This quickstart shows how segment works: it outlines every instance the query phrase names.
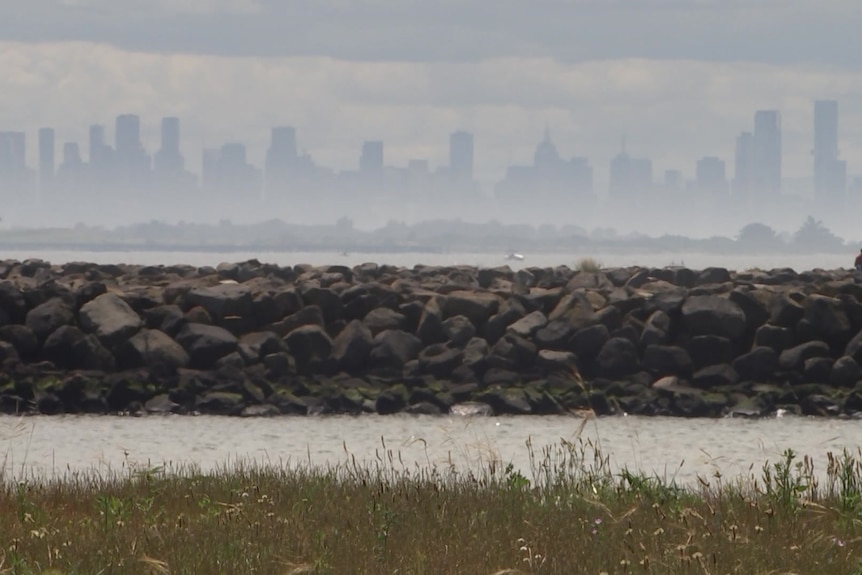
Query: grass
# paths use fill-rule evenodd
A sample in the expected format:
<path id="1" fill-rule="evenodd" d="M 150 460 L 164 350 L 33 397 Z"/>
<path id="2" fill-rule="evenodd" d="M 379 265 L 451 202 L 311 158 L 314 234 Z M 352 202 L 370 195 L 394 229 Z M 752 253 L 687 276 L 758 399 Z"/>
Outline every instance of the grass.
<path id="1" fill-rule="evenodd" d="M 456 574 L 607 573 L 705 574 L 730 573 L 861 573 L 862 541 L 862 458 L 848 452 L 831 456 L 821 485 L 810 461 L 788 450 L 779 462 L 766 464 L 757 474 L 729 481 L 719 476 L 702 478 L 697 486 L 680 487 L 670 478 L 651 477 L 630 469 L 613 474 L 606 456 L 592 442 L 562 440 L 557 445 L 535 449 L 528 440 L 531 468 L 523 473 L 509 465 L 488 463 L 482 472 L 462 472 L 452 466 L 409 468 L 385 445 L 374 465 L 360 465 L 351 459 L 332 467 L 237 465 L 204 475 L 194 468 L 128 467 L 114 474 L 74 473 L 59 480 L 0 478 L 0 574 L 113 574 Z"/>
<path id="2" fill-rule="evenodd" d="M 602 271 L 602 264 L 597 260 L 591 257 L 580 258 L 576 264 L 575 269 L 580 272 L 596 273 Z"/>

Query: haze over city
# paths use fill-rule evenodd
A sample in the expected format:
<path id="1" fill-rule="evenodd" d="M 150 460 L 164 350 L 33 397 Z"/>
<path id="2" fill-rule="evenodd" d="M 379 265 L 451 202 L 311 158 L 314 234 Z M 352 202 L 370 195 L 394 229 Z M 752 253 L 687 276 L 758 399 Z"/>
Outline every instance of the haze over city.
<path id="1" fill-rule="evenodd" d="M 158 217 L 167 221 L 223 218 L 329 222 L 347 215 L 363 226 L 435 217 L 565 224 L 630 231 L 733 235 L 752 218 L 792 231 L 811 213 L 848 238 L 856 238 L 853 212 L 862 172 L 862 80 L 858 75 L 860 61 L 851 49 L 862 16 L 851 2 L 753 1 L 544 2 L 537 4 L 478 1 L 428 3 L 223 1 L 147 2 L 126 0 L 61 2 L 0 0 L 0 65 L 4 105 L 0 110 L 0 131 L 26 133 L 26 164 L 37 173 L 39 128 L 54 128 L 57 168 L 62 163 L 64 143 L 78 143 L 83 164 L 89 164 L 90 125 L 104 126 L 104 144 L 117 148 L 117 116 L 138 116 L 141 146 L 152 157 L 160 150 L 162 117 L 180 118 L 179 152 L 199 194 L 151 195 L 125 188 L 97 191 L 87 184 L 72 207 L 54 211 L 37 184 L 30 200 L 3 210 L 4 225 L 74 224 L 76 220 L 108 225 Z M 298 155 L 309 154 L 315 165 L 329 169 L 353 200 L 329 202 L 316 211 L 314 193 L 299 201 L 248 207 L 266 196 L 266 161 L 274 127 L 294 127 Z M 482 200 L 499 196 L 513 166 L 538 166 L 546 137 L 564 162 L 583 157 L 591 171 L 591 192 L 603 207 L 590 211 L 580 195 L 562 202 L 529 196 L 531 179 L 521 186 L 530 206 L 461 202 L 467 190 Z M 762 206 L 734 203 L 740 134 L 756 132 L 755 112 L 777 111 L 781 178 L 778 192 Z M 402 203 L 400 183 L 377 203 L 365 201 L 367 190 L 345 184 L 343 174 L 359 172 L 364 142 L 382 142 L 384 165 L 402 171 L 426 165 L 435 182 L 420 203 Z M 205 149 L 218 150 L 230 143 L 243 143 L 248 164 L 260 170 L 260 187 L 236 194 L 223 210 L 203 183 Z M 842 200 L 827 207 L 815 193 L 815 104 L 820 99 L 837 104 L 837 146 L 830 161 L 846 162 L 846 177 L 830 187 Z M 631 157 L 651 160 L 650 187 L 619 202 L 629 210 L 603 204 L 613 188 L 611 162 L 624 148 Z M 698 201 L 697 163 L 704 158 L 716 158 L 723 163 L 729 204 Z M 471 185 L 451 181 L 450 136 L 459 132 L 472 135 Z M 668 190 L 668 172 L 679 172 L 679 196 L 659 201 L 655 195 Z"/>

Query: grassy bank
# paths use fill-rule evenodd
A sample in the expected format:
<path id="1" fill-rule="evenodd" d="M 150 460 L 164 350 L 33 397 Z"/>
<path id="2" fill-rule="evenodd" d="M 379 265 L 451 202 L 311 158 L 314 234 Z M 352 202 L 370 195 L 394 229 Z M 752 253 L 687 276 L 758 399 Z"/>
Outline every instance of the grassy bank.
<path id="1" fill-rule="evenodd" d="M 454 468 L 412 469 L 400 464 L 397 453 L 382 448 L 376 466 L 361 466 L 350 462 L 331 468 L 236 466 L 206 475 L 192 469 L 128 468 L 111 475 L 73 474 L 55 482 L 4 477 L 0 501 L 0 573 L 108 574 L 159 573 L 387 574 L 642 573 L 671 574 L 764 573 L 861 573 L 862 466 L 858 457 L 845 453 L 831 458 L 825 481 L 817 482 L 810 461 L 790 453 L 743 479 L 703 478 L 699 485 L 679 489 L 670 478 L 655 478 L 632 472 L 612 473 L 607 460 L 593 444 L 563 441 L 554 447 L 531 450 L 532 472 L 526 474 L 490 463 L 480 475 L 460 475 Z"/>

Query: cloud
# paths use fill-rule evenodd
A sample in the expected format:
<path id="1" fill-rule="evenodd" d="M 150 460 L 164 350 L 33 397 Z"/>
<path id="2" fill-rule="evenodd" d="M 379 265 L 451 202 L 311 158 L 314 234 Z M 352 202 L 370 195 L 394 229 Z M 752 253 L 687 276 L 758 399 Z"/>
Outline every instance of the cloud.
<path id="1" fill-rule="evenodd" d="M 859 68 L 859 60 L 853 50 L 862 21 L 862 13 L 854 0 L 534 0 L 281 0 L 0 0 L 0 39 L 33 42 L 76 40 L 108 43 L 124 49 L 151 52 L 178 52 L 240 56 L 325 56 L 354 60 L 459 61 L 507 57 L 545 57 L 569 61 L 633 58 L 768 62 L 781 64 L 814 63 Z"/>
<path id="2" fill-rule="evenodd" d="M 528 162 L 547 122 L 563 156 L 590 156 L 599 181 L 606 180 L 608 161 L 618 149 L 621 136 L 626 134 L 632 154 L 652 157 L 657 176 L 666 168 L 677 168 L 692 177 L 697 158 L 714 154 L 725 158 L 732 173 L 733 142 L 739 132 L 752 129 L 754 109 L 779 108 L 784 116 L 785 173 L 799 177 L 811 172 L 812 99 L 837 98 L 841 101 L 842 151 L 852 170 L 862 164 L 862 78 L 850 70 L 806 66 L 639 59 L 570 62 L 544 57 L 503 57 L 471 62 L 348 61 L 327 57 L 245 58 L 181 54 L 151 54 L 131 52 L 96 43 L 0 43 L 0 87 L 5 103 L 0 109 L 0 129 L 27 129 L 33 154 L 36 128 L 46 125 L 57 127 L 59 140 L 85 141 L 88 123 L 104 123 L 112 135 L 114 116 L 128 111 L 142 115 L 145 143 L 151 152 L 157 147 L 159 117 L 178 114 L 183 120 L 184 151 L 192 168 L 198 169 L 201 148 L 238 140 L 248 143 L 250 160 L 261 164 L 272 125 L 289 124 L 298 127 L 300 144 L 321 162 L 340 169 L 355 168 L 362 139 L 384 139 L 388 164 L 403 165 L 411 158 L 427 158 L 435 165 L 446 164 L 448 133 L 461 128 L 475 132 L 478 176 L 489 183 L 501 178 L 508 164 Z"/>

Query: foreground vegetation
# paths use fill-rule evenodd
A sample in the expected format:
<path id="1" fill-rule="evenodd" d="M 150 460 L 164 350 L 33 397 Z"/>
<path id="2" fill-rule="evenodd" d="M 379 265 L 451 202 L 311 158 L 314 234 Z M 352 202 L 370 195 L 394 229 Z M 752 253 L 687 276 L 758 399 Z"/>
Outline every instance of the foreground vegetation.
<path id="1" fill-rule="evenodd" d="M 237 466 L 207 475 L 193 469 L 125 468 L 114 475 L 72 474 L 60 480 L 3 478 L 0 497 L 0 573 L 104 574 L 161 573 L 387 574 L 644 573 L 668 574 L 767 573 L 861 573 L 862 464 L 857 454 L 834 455 L 819 482 L 810 461 L 787 451 L 783 460 L 765 465 L 755 476 L 730 482 L 719 476 L 701 479 L 699 486 L 678 487 L 671 478 L 651 477 L 629 471 L 613 473 L 606 459 L 592 443 L 562 441 L 556 446 L 535 451 L 529 443 L 533 472 L 525 474 L 489 461 L 480 473 L 459 472 L 453 468 L 411 469 L 400 464 L 397 453 L 382 448 L 376 465 L 360 465 L 350 459 L 335 468 Z"/>

